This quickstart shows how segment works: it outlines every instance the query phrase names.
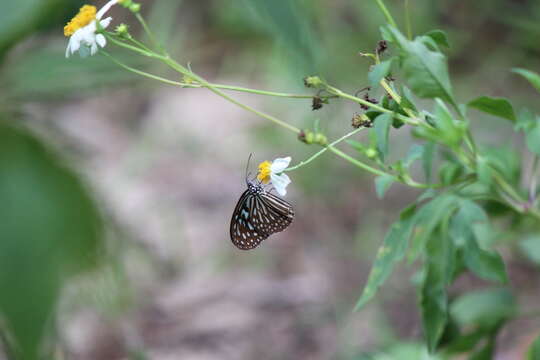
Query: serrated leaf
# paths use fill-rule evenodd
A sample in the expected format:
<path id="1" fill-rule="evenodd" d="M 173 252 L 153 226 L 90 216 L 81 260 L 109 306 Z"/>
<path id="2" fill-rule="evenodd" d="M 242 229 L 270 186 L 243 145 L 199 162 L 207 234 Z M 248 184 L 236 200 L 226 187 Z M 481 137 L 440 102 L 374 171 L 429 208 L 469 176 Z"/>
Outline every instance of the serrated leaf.
<path id="1" fill-rule="evenodd" d="M 509 318 L 514 315 L 516 308 L 515 298 L 509 290 L 502 288 L 493 288 L 493 289 L 473 291 L 467 293 L 456 299 L 450 307 L 450 311 L 454 319 L 462 326 L 466 326 L 477 325 L 489 327 L 501 321 Z"/>
<path id="2" fill-rule="evenodd" d="M 441 53 L 436 51 L 430 50 L 420 38 L 410 41 L 405 38 L 397 29 L 389 26 L 389 30 L 402 51 L 402 66 L 406 80 L 412 91 L 418 96 L 422 98 L 440 98 L 458 107 L 454 99 L 448 71 L 448 67 L 446 57 Z"/>
<path id="3" fill-rule="evenodd" d="M 372 70 L 368 74 L 368 79 L 371 87 L 376 88 L 379 84 L 381 80 L 389 74 L 392 66 L 393 58 L 384 61 L 374 66 Z"/>
<path id="4" fill-rule="evenodd" d="M 377 197 L 380 199 L 384 198 L 384 196 L 386 192 L 391 186 L 395 181 L 395 178 L 392 176 L 387 174 L 385 175 L 376 177 L 375 182 Z"/>
<path id="5" fill-rule="evenodd" d="M 513 67 L 512 72 L 516 73 L 522 76 L 530 82 L 533 87 L 535 87 L 540 93 L 540 76 L 538 73 L 525 69 L 518 68 L 514 68 Z"/>
<path id="6" fill-rule="evenodd" d="M 445 47 L 448 48 L 450 47 L 447 37 L 446 33 L 444 31 L 437 29 L 433 30 L 432 30 L 425 34 L 425 36 L 427 36 L 433 39 L 437 44 Z"/>
<path id="7" fill-rule="evenodd" d="M 388 153 L 389 148 L 388 144 L 389 130 L 392 123 L 392 116 L 388 112 L 377 117 L 374 122 L 374 130 L 376 134 L 377 138 L 377 148 L 379 152 L 382 161 L 384 161 Z"/>
<path id="8" fill-rule="evenodd" d="M 403 258 L 409 241 L 414 223 L 414 215 L 416 210 L 416 206 L 412 205 L 403 210 L 400 215 L 400 219 L 392 225 L 385 237 L 383 244 L 379 249 L 362 294 L 355 307 L 355 311 L 360 309 L 370 300 L 374 297 L 378 289 L 386 280 L 391 273 L 395 264 Z"/>
<path id="9" fill-rule="evenodd" d="M 503 98 L 497 98 L 485 96 L 481 96 L 471 101 L 466 106 L 471 107 L 486 113 L 506 119 L 516 123 L 516 117 L 513 108 L 511 104 L 507 99 Z"/>
<path id="10" fill-rule="evenodd" d="M 453 244 L 450 238 L 445 235 L 444 225 L 439 231 L 435 232 L 427 244 L 426 249 L 425 265 L 426 275 L 421 290 L 421 303 L 422 321 L 424 333 L 429 350 L 432 354 L 435 350 L 446 326 L 448 317 L 448 301 L 446 289 L 454 269 L 455 259 L 455 253 Z"/>

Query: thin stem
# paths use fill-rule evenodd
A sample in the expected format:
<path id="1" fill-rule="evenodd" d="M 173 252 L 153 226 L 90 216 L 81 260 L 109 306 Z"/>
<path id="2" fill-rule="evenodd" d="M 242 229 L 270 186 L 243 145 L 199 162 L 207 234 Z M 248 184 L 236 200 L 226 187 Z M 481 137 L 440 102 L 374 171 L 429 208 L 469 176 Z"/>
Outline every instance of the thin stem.
<path id="1" fill-rule="evenodd" d="M 384 4 L 382 0 L 376 0 L 377 3 L 380 9 L 386 18 L 387 22 L 394 27 L 397 28 L 397 25 L 392 16 Z"/>
<path id="2" fill-rule="evenodd" d="M 110 58 L 113 62 L 127 70 L 142 76 L 150 78 L 167 84 L 172 85 L 182 86 L 182 83 L 171 80 L 155 75 L 136 69 L 125 64 L 115 58 L 104 50 L 99 51 L 104 55 Z"/>
<path id="3" fill-rule="evenodd" d="M 146 77 L 171 85 L 179 86 L 187 88 L 204 88 L 206 87 L 199 84 L 193 84 L 175 81 L 158 76 L 132 67 L 118 60 L 104 50 L 100 50 L 104 55 L 108 57 L 114 62 L 127 70 L 142 76 Z M 236 91 L 276 97 L 296 98 L 309 99 L 313 98 L 313 95 L 294 94 L 274 92 L 255 89 L 220 84 L 208 83 L 213 87 L 220 89 Z M 334 98 L 338 96 L 321 96 L 324 98 Z"/>
<path id="4" fill-rule="evenodd" d="M 167 55 L 167 54 L 166 50 L 162 47 L 161 43 L 157 40 L 149 28 L 146 22 L 143 17 L 139 13 L 135 13 L 135 16 L 140 23 L 151 42 L 157 47 L 162 54 Z"/>
<path id="5" fill-rule="evenodd" d="M 396 118 L 408 124 L 413 125 L 418 125 L 421 123 L 417 119 L 408 117 L 394 112 L 360 98 L 354 96 L 346 93 L 338 89 L 328 85 L 327 91 L 333 94 L 353 101 L 371 108 L 378 111 L 391 114 Z"/>
<path id="6" fill-rule="evenodd" d="M 168 56 L 158 56 L 161 60 L 175 70 L 185 75 L 194 79 L 199 82 L 203 86 L 207 88 L 211 91 L 227 100 L 232 103 L 242 108 L 247 111 L 251 112 L 259 116 L 275 123 L 278 125 L 298 134 L 301 130 L 294 126 L 287 123 L 275 117 L 255 109 L 236 100 L 218 89 L 201 77 L 192 72 L 191 72 L 184 67 L 173 60 Z"/>
<path id="7" fill-rule="evenodd" d="M 529 187 L 529 205 L 532 206 L 535 204 L 537 195 L 537 175 L 539 160 L 539 156 L 535 155 L 534 154 L 533 161 L 531 172 L 531 177 Z"/>
<path id="8" fill-rule="evenodd" d="M 410 41 L 412 38 L 412 28 L 410 18 L 409 0 L 405 0 L 405 19 L 406 25 L 407 37 Z"/>
<path id="9" fill-rule="evenodd" d="M 350 162 L 358 167 L 371 173 L 378 176 L 384 176 L 391 175 L 385 172 L 367 165 L 336 148 L 334 146 L 328 145 L 327 148 L 331 151 L 335 153 L 337 155 Z M 398 181 L 397 177 L 396 176 L 396 181 Z"/>
<path id="10" fill-rule="evenodd" d="M 298 164 L 294 166 L 288 168 L 284 170 L 284 172 L 288 171 L 292 171 L 304 166 L 308 164 L 317 158 L 321 155 L 328 150 L 328 147 L 324 147 L 324 148 L 320 150 L 304 161 L 302 161 Z M 345 135 L 329 144 L 328 146 L 333 146 L 337 144 L 360 131 L 366 129 L 364 128 L 358 128 L 346 134 Z"/>

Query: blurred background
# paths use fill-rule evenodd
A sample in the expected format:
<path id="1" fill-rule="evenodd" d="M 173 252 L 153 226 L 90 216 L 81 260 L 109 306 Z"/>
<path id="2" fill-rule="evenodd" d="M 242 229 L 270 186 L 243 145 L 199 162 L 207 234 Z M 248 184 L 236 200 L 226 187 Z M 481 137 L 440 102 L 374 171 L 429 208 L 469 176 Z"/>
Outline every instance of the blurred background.
<path id="1" fill-rule="evenodd" d="M 371 304 L 359 313 L 351 312 L 363 287 L 379 243 L 401 209 L 420 193 L 395 184 L 383 200 L 376 199 L 373 178 L 328 153 L 294 173 L 286 199 L 295 207 L 296 219 L 287 230 L 271 237 L 255 250 L 243 253 L 229 241 L 229 221 L 236 202 L 245 188 L 244 170 L 249 152 L 254 154 L 253 170 L 258 162 L 291 155 L 294 165 L 319 149 L 299 142 L 292 134 L 229 103 L 206 90 L 166 86 L 125 71 L 100 54 L 90 58 L 63 58 L 67 41 L 61 29 L 84 2 L 61 0 L 0 0 L 0 113 L 6 125 L 29 128 L 32 135 L 11 130 L 0 131 L 3 170 L 2 215 L 14 222 L 0 228 L 0 237 L 6 239 L 23 226 L 29 240 L 51 230 L 51 248 L 74 246 L 65 256 L 78 266 L 86 254 L 84 245 L 99 253 L 100 265 L 76 275 L 62 291 L 54 292 L 60 300 L 56 320 L 45 324 L 58 330 L 60 341 L 54 348 L 59 359 L 260 359 L 420 359 L 424 351 L 414 281 L 415 267 L 400 267 Z M 366 85 L 369 62 L 357 52 L 372 52 L 380 39 L 379 26 L 385 22 L 374 1 L 267 1 L 259 0 L 214 1 L 142 0 L 144 16 L 174 57 L 211 82 L 285 92 L 310 94 L 301 78 L 317 73 L 337 87 L 352 93 Z M 414 34 L 440 28 L 448 33 L 451 46 L 448 53 L 453 84 L 460 103 L 481 95 L 506 96 L 517 106 L 540 112 L 539 102 L 525 81 L 509 72 L 513 66 L 539 70 L 540 2 L 533 0 L 410 0 Z M 302 128 L 313 128 L 315 122 L 332 140 L 350 130 L 350 119 L 359 107 L 335 100 L 318 111 L 311 111 L 311 100 L 280 99 L 233 92 L 235 98 Z M 36 250 L 35 263 L 4 262 L 4 286 L 50 278 L 58 289 L 63 268 L 56 270 L 57 259 L 47 250 Z M 538 265 L 514 248 L 503 252 L 518 300 L 526 305 L 538 302 Z M 500 336 L 496 359 L 520 359 L 540 325 L 538 320 L 525 318 L 508 324 Z M 475 130 L 486 144 L 521 144 L 505 122 L 475 114 Z M 108 45 L 106 50 L 133 66 L 177 80 L 178 76 L 160 65 Z M 125 21 L 132 34 L 143 37 L 131 13 L 118 6 L 108 13 L 114 18 L 111 28 Z M 411 139 L 406 127 L 392 132 L 392 150 L 397 155 L 408 149 Z M 39 293 L 20 290 L 7 302 L 13 306 L 29 296 L 28 307 L 43 303 Z M 78 247 L 71 242 L 84 229 L 94 231 L 101 221 L 106 229 Z M 452 291 L 486 286 L 481 280 L 463 277 Z M 391 0 L 386 3 L 402 25 L 403 1 Z M 67 178 L 76 183 L 72 194 L 65 195 Z M 68 224 L 72 233 L 54 232 Z M 29 270 L 25 278 L 18 276 L 22 267 Z M 52 223 L 39 214 L 53 216 Z"/>

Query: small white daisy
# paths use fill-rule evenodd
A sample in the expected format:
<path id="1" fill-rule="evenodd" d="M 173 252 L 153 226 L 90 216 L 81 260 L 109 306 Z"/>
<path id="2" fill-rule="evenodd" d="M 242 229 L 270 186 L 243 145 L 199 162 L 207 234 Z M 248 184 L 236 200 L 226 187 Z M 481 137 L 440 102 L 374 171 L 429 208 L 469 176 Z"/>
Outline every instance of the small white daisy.
<path id="1" fill-rule="evenodd" d="M 98 46 L 103 48 L 106 44 L 106 37 L 102 34 L 96 34 L 98 20 L 101 28 L 107 28 L 113 18 L 109 17 L 102 20 L 103 15 L 119 0 L 111 0 L 96 12 L 96 7 L 91 5 L 85 5 L 80 9 L 78 14 L 64 27 L 64 35 L 70 39 L 67 46 L 65 56 L 68 57 L 78 51 L 81 56 L 85 57 L 89 55 L 93 55 L 98 51 Z"/>
<path id="2" fill-rule="evenodd" d="M 284 158 L 276 158 L 273 162 L 265 161 L 259 164 L 258 168 L 259 170 L 257 176 L 258 180 L 266 184 L 270 182 L 280 196 L 286 196 L 286 188 L 291 182 L 290 178 L 285 174 L 283 172 L 289 165 L 291 161 L 291 157 L 286 157 Z"/>

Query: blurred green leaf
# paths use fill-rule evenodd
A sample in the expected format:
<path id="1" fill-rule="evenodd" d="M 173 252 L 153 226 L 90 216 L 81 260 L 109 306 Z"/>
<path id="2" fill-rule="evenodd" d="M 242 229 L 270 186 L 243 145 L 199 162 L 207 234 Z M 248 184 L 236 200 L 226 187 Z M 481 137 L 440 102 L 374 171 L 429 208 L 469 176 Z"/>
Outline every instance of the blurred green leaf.
<path id="1" fill-rule="evenodd" d="M 410 148 L 404 161 L 404 165 L 407 169 L 408 168 L 417 160 L 422 158 L 424 154 L 425 148 L 425 146 L 417 144 L 413 144 Z"/>
<path id="2" fill-rule="evenodd" d="M 450 310 L 452 315 L 461 326 L 479 325 L 486 327 L 490 327 L 499 322 L 507 319 L 514 315 L 516 308 L 515 300 L 512 294 L 508 289 L 500 288 L 493 288 L 486 290 L 472 291 L 465 294 L 455 300 L 452 304 Z"/>
<path id="3" fill-rule="evenodd" d="M 392 225 L 385 238 L 382 245 L 379 249 L 362 294 L 355 307 L 355 311 L 359 310 L 370 300 L 374 297 L 378 289 L 386 280 L 391 273 L 395 264 L 402 259 L 405 253 L 412 230 L 416 206 L 412 205 L 403 210 L 400 215 L 400 219 Z"/>
<path id="4" fill-rule="evenodd" d="M 440 166 L 439 171 L 439 176 L 441 183 L 446 185 L 450 185 L 460 178 L 464 171 L 463 167 L 461 164 L 453 162 L 446 162 Z"/>
<path id="5" fill-rule="evenodd" d="M 253 17 L 257 19 L 254 25 L 261 27 L 276 38 L 286 49 L 289 59 L 296 60 L 298 66 L 302 66 L 305 74 L 317 72 L 319 53 L 312 27 L 310 23 L 310 13 L 303 3 L 286 0 L 280 0 L 269 2 L 265 0 L 244 0 L 245 7 L 251 11 Z"/>
<path id="6" fill-rule="evenodd" d="M 65 278 L 96 265 L 103 250 L 101 218 L 85 187 L 73 172 L 62 166 L 57 158 L 33 136 L 21 130 L 0 123 L 0 198 L 3 204 L 0 208 L 0 281 L 0 310 L 4 316 L 6 326 L 10 331 L 16 344 L 12 344 L 22 359 L 37 360 L 40 342 L 53 311 Z"/>
<path id="7" fill-rule="evenodd" d="M 540 76 L 538 73 L 525 69 L 517 68 L 513 68 L 512 71 L 522 76 L 530 82 L 533 87 L 535 87 L 540 93 Z"/>
<path id="8" fill-rule="evenodd" d="M 424 266 L 426 273 L 421 290 L 421 298 L 420 302 L 424 334 L 430 353 L 434 352 L 440 340 L 447 323 L 448 315 L 448 300 L 446 291 L 446 287 L 450 281 L 454 270 L 455 260 L 455 252 L 452 240 L 446 234 L 445 227 L 443 223 L 439 230 L 435 231 L 428 242 L 426 248 L 425 264 Z"/>
<path id="9" fill-rule="evenodd" d="M 537 264 L 540 265 L 540 235 L 531 235 L 519 242 L 519 246 L 522 252 L 528 259 Z"/>
<path id="10" fill-rule="evenodd" d="M 408 84 L 416 95 L 422 98 L 440 98 L 458 107 L 453 97 L 452 89 L 448 73 L 448 69 L 446 57 L 439 52 L 430 50 L 419 37 L 413 41 L 408 40 L 395 28 L 389 27 L 389 30 L 402 51 L 402 67 Z"/>
<path id="11" fill-rule="evenodd" d="M 475 237 L 473 229 L 473 225 L 476 223 L 484 223 L 488 221 L 488 217 L 483 208 L 478 205 L 474 202 L 468 199 L 459 199 L 458 211 L 451 218 L 449 230 L 450 235 L 457 247 L 462 247 L 471 241 L 475 241 Z"/>
<path id="12" fill-rule="evenodd" d="M 467 105 L 468 106 L 489 114 L 503 118 L 507 119 L 513 122 L 516 122 L 516 117 L 513 108 L 511 104 L 507 99 L 503 98 L 496 98 L 485 96 L 481 96 L 469 102 Z"/>
<path id="13" fill-rule="evenodd" d="M 20 0 L 16 1 L 1 1 L 2 10 L 0 13 L 0 59 L 5 51 L 12 46 L 23 37 L 36 30 L 42 25 L 58 19 L 59 10 L 65 10 L 67 6 L 64 0 Z M 62 26 L 58 26 L 58 31 L 60 35 L 63 31 Z"/>
<path id="14" fill-rule="evenodd" d="M 527 130 L 526 131 L 526 140 L 527 148 L 533 153 L 537 155 L 540 155 L 540 121 L 537 120 L 535 126 Z"/>
<path id="15" fill-rule="evenodd" d="M 436 143 L 429 141 L 431 142 L 427 142 L 424 146 L 424 150 L 422 156 L 422 167 L 425 175 L 426 181 L 428 184 L 431 180 L 432 172 L 432 168 L 434 153 L 436 147 Z"/>
<path id="16" fill-rule="evenodd" d="M 383 176 L 379 176 L 375 178 L 375 182 L 377 197 L 380 199 L 384 198 L 384 196 L 386 192 L 391 186 L 395 180 L 394 176 L 389 175 L 385 175 Z"/>
<path id="17" fill-rule="evenodd" d="M 436 229 L 445 219 L 450 217 L 458 204 L 457 199 L 454 195 L 448 194 L 441 194 L 426 204 L 416 213 L 414 222 L 416 226 L 415 236 L 413 239 L 409 255 L 409 262 L 413 262 L 424 249 L 429 239 L 433 237 L 433 233 Z"/>
<path id="18" fill-rule="evenodd" d="M 377 117 L 374 122 L 374 130 L 376 134 L 377 138 L 377 147 L 381 159 L 383 162 L 388 154 L 389 148 L 388 142 L 389 132 L 390 126 L 392 122 L 392 116 L 388 112 Z"/>
<path id="19" fill-rule="evenodd" d="M 464 260 L 466 265 L 474 274 L 483 279 L 500 283 L 506 283 L 508 279 L 504 262 L 501 256 L 497 252 L 484 250 L 479 247 L 475 239 L 471 239 L 465 247 L 464 256 Z"/>
<path id="20" fill-rule="evenodd" d="M 368 74 L 368 79 L 371 87 L 374 89 L 378 87 L 381 80 L 389 74 L 391 69 L 394 58 L 389 59 L 384 61 L 374 66 L 372 70 Z"/>
<path id="21" fill-rule="evenodd" d="M 10 91 L 5 95 L 18 100 L 26 100 L 36 98 L 40 99 L 47 98 L 52 99 L 59 98 L 64 99 L 68 96 L 97 90 L 103 87 L 124 84 L 128 81 L 135 81 L 140 79 L 131 72 L 125 71 L 105 57 L 98 55 L 82 59 L 75 55 L 68 59 L 64 58 L 64 49 L 59 47 L 49 47 L 51 48 L 36 49 L 32 52 L 27 52 L 9 62 L 1 74 L 0 81 L 2 86 Z M 120 53 L 115 56 L 128 65 L 145 69 L 141 59 L 133 60 L 132 56 Z"/>
<path id="22" fill-rule="evenodd" d="M 527 359 L 530 360 L 540 360 L 540 334 L 533 342 L 530 347 L 527 354 Z"/>
<path id="23" fill-rule="evenodd" d="M 444 31 L 437 29 L 433 30 L 432 30 L 425 34 L 425 36 L 427 36 L 433 39 L 437 44 L 445 47 L 448 48 L 450 47 L 447 37 L 446 33 Z"/>

